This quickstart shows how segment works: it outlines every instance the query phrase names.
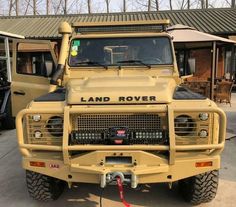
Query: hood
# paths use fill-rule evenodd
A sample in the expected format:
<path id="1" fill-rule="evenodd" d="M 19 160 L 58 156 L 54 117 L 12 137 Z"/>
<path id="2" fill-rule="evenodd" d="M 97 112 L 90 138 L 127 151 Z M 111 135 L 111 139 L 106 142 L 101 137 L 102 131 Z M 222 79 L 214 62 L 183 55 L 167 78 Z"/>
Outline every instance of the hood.
<path id="1" fill-rule="evenodd" d="M 128 104 L 167 103 L 171 103 L 176 84 L 175 80 L 171 78 L 165 78 L 145 76 L 118 76 L 112 77 L 93 77 L 85 79 L 72 79 L 68 82 L 67 89 L 67 100 L 68 104 Z"/>

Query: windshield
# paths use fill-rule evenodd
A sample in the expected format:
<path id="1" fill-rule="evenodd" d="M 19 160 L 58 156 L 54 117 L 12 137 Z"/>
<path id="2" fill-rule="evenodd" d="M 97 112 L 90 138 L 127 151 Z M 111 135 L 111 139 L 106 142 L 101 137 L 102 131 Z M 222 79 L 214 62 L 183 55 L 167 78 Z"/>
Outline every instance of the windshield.
<path id="1" fill-rule="evenodd" d="M 71 44 L 69 61 L 69 65 L 73 67 L 96 66 L 107 68 L 107 66 L 139 65 L 146 66 L 150 68 L 152 64 L 153 65 L 169 65 L 173 63 L 173 59 L 170 41 L 168 37 L 140 37 L 136 38 L 104 38 L 94 39 L 76 39 L 72 40 Z"/>

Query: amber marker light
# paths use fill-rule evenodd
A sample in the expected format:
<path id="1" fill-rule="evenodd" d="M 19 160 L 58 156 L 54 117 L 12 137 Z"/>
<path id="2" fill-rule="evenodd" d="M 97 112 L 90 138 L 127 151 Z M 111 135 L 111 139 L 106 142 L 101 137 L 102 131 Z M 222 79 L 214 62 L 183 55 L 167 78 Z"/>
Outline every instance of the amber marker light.
<path id="1" fill-rule="evenodd" d="M 208 167 L 213 166 L 213 162 L 211 161 L 207 161 L 209 162 L 199 162 L 195 163 L 195 166 L 198 167 Z"/>
<path id="2" fill-rule="evenodd" d="M 31 161 L 30 164 L 30 166 L 37 167 L 45 167 L 46 166 L 44 162 Z"/>

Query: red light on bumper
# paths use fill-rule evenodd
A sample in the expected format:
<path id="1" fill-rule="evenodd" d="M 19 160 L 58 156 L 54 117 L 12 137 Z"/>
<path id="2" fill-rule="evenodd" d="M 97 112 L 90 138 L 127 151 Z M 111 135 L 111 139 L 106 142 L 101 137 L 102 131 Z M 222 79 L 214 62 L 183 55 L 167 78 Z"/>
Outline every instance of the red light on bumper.
<path id="1" fill-rule="evenodd" d="M 45 167 L 46 166 L 44 162 L 40 162 L 32 161 L 30 162 L 30 166 L 37 167 Z"/>
<path id="2" fill-rule="evenodd" d="M 212 161 L 209 161 L 205 162 L 199 162 L 195 163 L 195 167 L 206 167 L 213 166 L 213 162 Z"/>
<path id="3" fill-rule="evenodd" d="M 123 142 L 123 140 L 114 140 L 115 144 L 122 144 Z"/>

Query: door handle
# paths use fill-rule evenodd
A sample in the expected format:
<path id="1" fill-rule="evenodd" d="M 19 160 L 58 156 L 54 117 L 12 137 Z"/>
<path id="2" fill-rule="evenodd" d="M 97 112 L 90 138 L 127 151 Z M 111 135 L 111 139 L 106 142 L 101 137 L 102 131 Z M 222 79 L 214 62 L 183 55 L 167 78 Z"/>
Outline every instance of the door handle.
<path id="1" fill-rule="evenodd" d="M 16 95 L 20 95 L 24 96 L 25 94 L 25 92 L 23 91 L 15 91 L 12 93 Z"/>

